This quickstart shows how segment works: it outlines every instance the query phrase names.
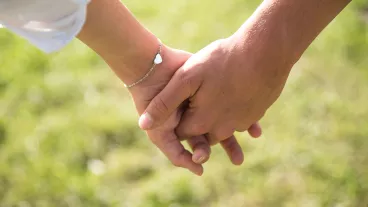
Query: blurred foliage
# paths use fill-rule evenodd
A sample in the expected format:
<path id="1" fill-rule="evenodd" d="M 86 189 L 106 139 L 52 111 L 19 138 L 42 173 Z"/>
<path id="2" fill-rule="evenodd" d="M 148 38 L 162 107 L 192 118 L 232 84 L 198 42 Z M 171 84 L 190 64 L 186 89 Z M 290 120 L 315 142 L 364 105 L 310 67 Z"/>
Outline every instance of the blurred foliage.
<path id="1" fill-rule="evenodd" d="M 4 30 L 0 32 L 0 206 L 40 206 L 149 206 L 154 207 L 169 206 L 173 207 L 206 206 L 290 206 L 312 207 L 317 206 L 368 207 L 368 105 L 368 57 L 368 27 L 364 15 L 366 0 L 355 1 L 321 34 L 294 68 L 285 90 L 279 101 L 270 109 L 263 121 L 264 135 L 260 140 L 250 140 L 246 134 L 237 134 L 245 151 L 246 161 L 241 167 L 232 166 L 224 153 L 219 147 L 215 147 L 211 160 L 205 166 L 205 175 L 199 178 L 182 169 L 174 168 L 137 127 L 137 117 L 131 99 L 119 81 L 98 56 L 77 40 L 57 54 L 45 55 L 21 39 Z M 260 2 L 249 0 L 222 1 L 218 0 L 156 1 L 143 1 L 127 0 L 123 1 L 143 23 L 169 45 L 191 51 L 196 51 L 212 41 L 225 37 L 233 32 L 245 21 Z"/>

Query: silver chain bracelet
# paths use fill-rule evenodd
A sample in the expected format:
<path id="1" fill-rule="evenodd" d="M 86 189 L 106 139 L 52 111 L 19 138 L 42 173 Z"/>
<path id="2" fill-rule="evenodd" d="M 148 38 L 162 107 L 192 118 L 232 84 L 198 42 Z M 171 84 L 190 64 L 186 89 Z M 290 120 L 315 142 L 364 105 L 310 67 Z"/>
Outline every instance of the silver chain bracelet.
<path id="1" fill-rule="evenodd" d="M 129 89 L 138 84 L 142 82 L 148 77 L 149 77 L 152 72 L 154 71 L 155 67 L 163 62 L 162 55 L 161 57 L 162 47 L 162 43 L 159 39 L 159 48 L 157 54 L 155 55 L 155 59 L 153 60 L 153 64 L 151 68 L 149 70 L 142 78 L 135 82 L 129 85 L 124 84 L 125 87 Z"/>

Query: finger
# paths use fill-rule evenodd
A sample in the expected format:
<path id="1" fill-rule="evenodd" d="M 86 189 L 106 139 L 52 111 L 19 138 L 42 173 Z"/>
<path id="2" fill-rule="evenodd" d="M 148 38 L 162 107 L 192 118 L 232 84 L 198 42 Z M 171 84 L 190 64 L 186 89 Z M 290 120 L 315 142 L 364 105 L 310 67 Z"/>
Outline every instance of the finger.
<path id="1" fill-rule="evenodd" d="M 167 85 L 150 103 L 142 115 L 139 120 L 139 127 L 145 130 L 150 130 L 155 128 L 159 126 L 164 123 L 175 110 L 187 99 L 191 96 L 191 87 L 190 81 L 182 80 L 186 78 L 185 76 L 185 72 L 182 68 L 177 71 L 173 77 Z"/>
<path id="2" fill-rule="evenodd" d="M 210 145 L 208 141 L 204 135 L 200 135 L 202 136 L 190 137 L 192 138 L 188 139 L 188 143 L 191 147 L 193 151 L 193 155 L 192 158 L 193 162 L 197 163 L 198 164 L 203 164 L 208 161 L 209 157 L 210 159 L 211 150 Z"/>
<path id="3" fill-rule="evenodd" d="M 208 140 L 211 145 L 214 145 L 221 141 L 228 139 L 230 137 L 234 136 L 235 129 L 230 127 L 224 126 L 220 127 L 215 127 L 215 130 L 212 132 L 206 134 L 206 136 Z"/>
<path id="4" fill-rule="evenodd" d="M 243 163 L 244 159 L 244 155 L 241 147 L 235 137 L 236 136 L 232 136 L 227 139 L 220 142 L 222 146 L 228 155 L 228 156 L 233 164 L 236 165 L 240 165 Z"/>
<path id="5" fill-rule="evenodd" d="M 224 122 L 223 117 L 219 118 L 221 111 L 219 107 L 223 101 L 217 99 L 221 93 L 220 89 L 212 86 L 212 84 L 206 84 L 206 82 L 202 82 L 199 89 L 195 91 L 195 95 L 190 99 L 190 104 L 188 109 L 184 113 L 178 127 L 176 129 L 176 133 L 180 139 L 186 139 L 195 136 L 206 134 L 210 132 L 214 125 L 219 121 Z"/>
<path id="6" fill-rule="evenodd" d="M 194 136 L 199 136 L 205 134 L 207 134 L 211 129 L 216 119 L 217 114 L 213 113 L 210 112 L 212 111 L 208 111 L 209 107 L 203 106 L 205 107 L 191 108 L 190 108 L 185 111 L 179 124 L 176 128 L 175 131 L 180 140 L 184 140 Z"/>
<path id="7" fill-rule="evenodd" d="M 241 132 L 243 132 L 248 131 L 249 135 L 253 137 L 253 138 L 257 138 L 261 136 L 262 134 L 262 129 L 259 123 L 257 122 L 248 127 L 243 125 L 244 126 L 238 127 L 237 126 L 236 131 Z"/>
<path id="8" fill-rule="evenodd" d="M 262 134 L 262 128 L 258 122 L 250 126 L 250 128 L 248 130 L 249 135 L 253 137 L 254 138 L 259 138 Z"/>
<path id="9" fill-rule="evenodd" d="M 182 144 L 177 138 L 175 134 L 167 134 L 166 136 L 162 136 L 162 134 L 157 134 L 149 133 L 149 136 L 154 144 L 160 149 L 171 162 L 174 166 L 185 168 L 189 170 L 195 174 L 199 176 L 203 174 L 203 169 L 202 165 L 193 162 L 192 159 L 192 154 L 188 151 L 186 150 Z"/>

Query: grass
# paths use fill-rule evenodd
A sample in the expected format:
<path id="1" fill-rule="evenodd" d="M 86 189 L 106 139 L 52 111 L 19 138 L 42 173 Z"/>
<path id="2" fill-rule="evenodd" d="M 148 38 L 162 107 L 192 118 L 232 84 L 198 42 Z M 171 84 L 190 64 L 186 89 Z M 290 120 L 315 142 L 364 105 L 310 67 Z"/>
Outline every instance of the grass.
<path id="1" fill-rule="evenodd" d="M 79 42 L 75 41 L 62 51 L 50 56 L 43 54 L 23 40 L 2 29 L 0 35 L 0 206 L 131 206 L 154 207 L 169 206 L 173 207 L 206 206 L 300 206 L 304 207 L 325 206 L 368 207 L 368 106 L 368 57 L 368 26 L 361 18 L 360 9 L 364 7 L 365 1 L 354 1 L 317 39 L 294 68 L 284 92 L 279 100 L 268 112 L 262 123 L 265 135 L 259 140 L 250 140 L 246 134 L 237 134 L 245 151 L 246 161 L 241 167 L 232 166 L 219 147 L 215 147 L 212 158 L 205 166 L 205 175 L 199 178 L 182 169 L 175 168 L 148 140 L 144 133 L 137 128 L 137 117 L 131 99 L 122 85 L 99 57 Z M 260 2 L 251 0 L 153 1 L 140 1 L 128 0 L 124 2 L 143 23 L 169 45 L 194 52 L 215 40 L 231 34 L 242 24 Z"/>

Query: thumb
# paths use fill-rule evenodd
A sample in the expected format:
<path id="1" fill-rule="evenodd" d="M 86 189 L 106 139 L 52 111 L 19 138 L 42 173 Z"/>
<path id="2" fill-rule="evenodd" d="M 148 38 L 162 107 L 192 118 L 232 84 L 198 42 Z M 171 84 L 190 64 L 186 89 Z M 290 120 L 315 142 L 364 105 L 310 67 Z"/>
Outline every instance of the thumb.
<path id="1" fill-rule="evenodd" d="M 145 111 L 141 116 L 139 120 L 139 125 L 141 129 L 146 130 L 150 130 L 156 128 L 164 123 L 176 109 L 180 107 L 183 102 L 188 99 L 191 95 L 191 91 L 190 86 L 187 81 L 183 81 L 183 74 L 184 74 L 183 70 L 179 69 L 174 75 L 165 88 L 155 97 L 153 99 L 148 106 Z"/>

